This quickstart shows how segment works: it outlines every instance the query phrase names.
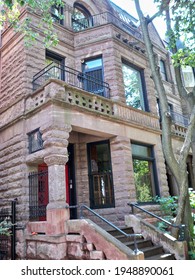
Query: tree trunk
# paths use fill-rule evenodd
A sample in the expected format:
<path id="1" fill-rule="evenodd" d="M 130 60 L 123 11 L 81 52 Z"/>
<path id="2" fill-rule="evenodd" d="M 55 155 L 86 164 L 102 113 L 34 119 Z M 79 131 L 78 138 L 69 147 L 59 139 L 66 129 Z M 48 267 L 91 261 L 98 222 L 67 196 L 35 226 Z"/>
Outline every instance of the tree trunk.
<path id="1" fill-rule="evenodd" d="M 192 135 L 195 127 L 195 107 L 192 103 L 189 123 L 185 139 L 178 158 L 174 155 L 172 144 L 171 119 L 168 108 L 168 104 L 167 97 L 160 73 L 156 56 L 154 52 L 153 47 L 149 34 L 148 28 L 148 24 L 151 20 L 144 17 L 140 7 L 139 0 L 135 0 L 136 9 L 139 17 L 146 49 L 149 61 L 153 79 L 158 96 L 160 105 L 162 122 L 162 143 L 163 151 L 166 162 L 174 177 L 177 183 L 179 190 L 179 198 L 177 216 L 175 225 L 186 224 L 185 232 L 188 242 L 190 239 L 192 225 L 192 219 L 190 206 L 188 194 L 188 186 L 187 167 L 186 162 L 187 158 L 190 148 L 192 139 Z M 178 230 L 173 230 L 174 237 L 178 237 Z M 180 69 L 179 66 L 176 71 L 180 80 Z M 180 96 L 182 100 L 186 94 L 183 90 Z M 187 101 L 186 99 L 186 104 L 189 104 L 189 97 Z"/>

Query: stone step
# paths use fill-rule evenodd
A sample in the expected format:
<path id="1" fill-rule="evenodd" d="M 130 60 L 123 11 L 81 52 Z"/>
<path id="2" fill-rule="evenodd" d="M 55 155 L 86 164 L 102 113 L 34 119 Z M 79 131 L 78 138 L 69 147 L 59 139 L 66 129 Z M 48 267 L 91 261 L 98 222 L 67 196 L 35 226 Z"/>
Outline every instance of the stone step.
<path id="1" fill-rule="evenodd" d="M 147 260 L 175 260 L 175 258 L 174 254 L 169 253 L 165 253 L 165 252 L 162 245 L 154 245 L 151 239 L 145 239 L 142 237 L 137 237 L 136 240 L 137 248 L 144 253 L 144 258 Z M 135 250 L 134 237 L 127 237 L 116 230 L 108 230 L 110 231 L 106 231 L 129 248 L 133 250 Z M 127 227 L 125 228 L 119 228 L 123 231 L 128 234 L 134 234 L 134 231 L 132 227 Z"/>
<path id="2" fill-rule="evenodd" d="M 144 258 L 147 260 L 175 260 L 175 258 L 174 254 L 168 253 L 165 253 L 163 254 L 154 255 L 152 256 Z"/>
<path id="3" fill-rule="evenodd" d="M 143 248 L 140 250 L 144 253 L 145 259 L 152 256 L 162 254 L 164 253 L 163 247 L 160 245 L 154 245 L 152 246 Z"/>
<path id="4" fill-rule="evenodd" d="M 143 239 L 141 240 L 136 240 L 137 248 L 141 250 L 141 252 L 143 248 L 145 248 L 152 247 L 153 245 L 152 241 L 149 239 Z M 135 245 L 134 241 L 129 241 L 131 242 L 124 242 L 122 243 L 133 250 L 135 249 Z"/>
<path id="5" fill-rule="evenodd" d="M 134 232 L 132 227 L 123 227 L 125 228 L 120 228 L 120 230 L 121 230 L 128 234 L 133 234 Z M 114 229 L 115 230 L 108 230 L 107 232 L 113 236 L 115 237 L 123 234 L 120 233 L 120 231 L 118 231 Z"/>

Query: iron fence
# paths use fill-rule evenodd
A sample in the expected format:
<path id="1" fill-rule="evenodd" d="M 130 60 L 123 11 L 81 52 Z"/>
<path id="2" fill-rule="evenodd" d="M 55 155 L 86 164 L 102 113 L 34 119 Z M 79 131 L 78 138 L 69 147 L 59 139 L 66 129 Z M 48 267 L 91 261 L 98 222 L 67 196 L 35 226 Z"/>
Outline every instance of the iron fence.
<path id="1" fill-rule="evenodd" d="M 46 220 L 46 209 L 48 202 L 48 172 L 46 169 L 45 171 L 37 172 L 31 172 L 28 177 L 29 179 L 29 220 L 32 221 L 42 221 Z"/>
<path id="2" fill-rule="evenodd" d="M 9 234 L 10 235 L 0 234 L 0 260 L 9 260 L 7 259 L 15 260 L 16 256 L 16 207 L 17 199 L 10 201 L 11 200 L 6 200 L 0 199 L 0 223 L 4 221 L 4 227 L 6 224 L 6 228 L 8 228 Z"/>

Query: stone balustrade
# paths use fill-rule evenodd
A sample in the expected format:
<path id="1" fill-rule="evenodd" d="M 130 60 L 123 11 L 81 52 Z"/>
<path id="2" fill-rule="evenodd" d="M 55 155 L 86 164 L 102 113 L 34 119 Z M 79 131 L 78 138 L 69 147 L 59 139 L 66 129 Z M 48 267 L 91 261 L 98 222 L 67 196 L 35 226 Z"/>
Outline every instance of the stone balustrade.
<path id="1" fill-rule="evenodd" d="M 76 88 L 58 80 L 52 79 L 46 82 L 45 86 L 35 92 L 30 96 L 26 100 L 26 108 L 27 112 L 35 109 L 39 107 L 49 100 L 58 100 L 65 103 L 63 105 L 69 104 L 67 105 L 77 106 L 77 110 L 85 110 L 100 114 L 104 116 L 108 116 L 109 118 L 113 118 L 113 121 L 123 121 L 128 122 L 137 126 L 138 125 L 149 129 L 156 130 L 160 129 L 158 116 L 152 114 L 148 112 L 142 111 L 118 102 L 112 100 L 104 97 L 87 92 L 81 89 Z"/>

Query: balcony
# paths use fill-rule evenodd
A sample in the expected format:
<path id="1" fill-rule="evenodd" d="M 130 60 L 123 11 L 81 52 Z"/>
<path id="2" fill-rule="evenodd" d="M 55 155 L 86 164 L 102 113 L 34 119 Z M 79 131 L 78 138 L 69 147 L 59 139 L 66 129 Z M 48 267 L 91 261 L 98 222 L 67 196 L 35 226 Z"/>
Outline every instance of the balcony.
<path id="1" fill-rule="evenodd" d="M 98 95 L 108 98 L 110 97 L 110 91 L 109 84 L 103 81 L 96 78 L 95 77 L 95 73 L 93 76 L 91 75 L 80 72 L 72 68 L 66 66 L 62 67 L 57 66 L 53 63 L 52 63 L 46 67 L 35 75 L 33 78 L 33 92 L 42 86 L 43 86 L 46 81 L 53 78 L 53 79 L 57 79 L 61 80 L 74 87 L 85 90 L 85 91 Z"/>
<path id="2" fill-rule="evenodd" d="M 183 137 L 183 139 L 186 135 L 186 133 L 188 125 L 189 122 L 187 117 L 186 117 L 180 113 L 176 112 L 172 110 L 170 110 L 171 117 L 172 119 L 173 124 L 174 122 L 173 134 L 177 136 Z"/>
<path id="3" fill-rule="evenodd" d="M 121 29 L 131 35 L 139 39 L 143 38 L 139 30 L 131 24 L 126 21 L 124 21 L 110 13 L 111 12 L 105 12 L 100 14 L 99 14 L 91 16 L 91 17 L 81 19 L 73 20 L 73 25 L 72 27 L 74 32 L 78 32 L 89 28 L 93 28 L 99 26 L 105 25 L 106 24 L 110 24 L 110 23 Z"/>

